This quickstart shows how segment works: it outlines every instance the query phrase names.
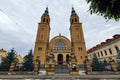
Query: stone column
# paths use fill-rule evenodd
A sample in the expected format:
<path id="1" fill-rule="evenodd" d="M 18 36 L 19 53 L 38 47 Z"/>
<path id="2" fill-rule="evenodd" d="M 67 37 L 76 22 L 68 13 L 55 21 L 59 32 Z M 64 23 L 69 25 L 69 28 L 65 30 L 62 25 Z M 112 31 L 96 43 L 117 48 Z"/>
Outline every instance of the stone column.
<path id="1" fill-rule="evenodd" d="M 39 57 L 37 57 L 37 58 L 34 62 L 34 70 L 32 70 L 36 73 L 34 74 L 38 74 L 40 62 Z"/>
<path id="2" fill-rule="evenodd" d="M 55 65 L 54 54 L 52 52 L 47 56 L 46 63 L 46 71 L 47 75 L 54 75 L 55 73 Z"/>
<path id="3" fill-rule="evenodd" d="M 71 53 L 70 60 L 70 75 L 78 75 L 79 73 L 77 62 L 76 55 L 75 57 L 74 53 Z"/>
<path id="4" fill-rule="evenodd" d="M 15 62 L 12 62 L 10 66 L 10 67 L 9 71 L 12 72 L 14 71 L 16 64 Z"/>
<path id="5" fill-rule="evenodd" d="M 38 62 L 35 61 L 34 64 L 34 72 L 37 73 L 38 73 L 38 69 L 39 71 L 38 66 Z"/>
<path id="6" fill-rule="evenodd" d="M 12 63 L 11 63 L 9 71 L 12 72 L 13 72 L 15 68 L 18 61 L 18 59 L 16 57 Z"/>
<path id="7" fill-rule="evenodd" d="M 89 61 L 87 57 L 86 56 L 85 60 L 86 72 L 87 74 L 91 74 L 91 66 L 90 59 Z"/>
<path id="8" fill-rule="evenodd" d="M 115 61 L 111 58 L 109 59 L 110 61 L 109 60 L 111 67 L 113 71 L 113 72 L 117 72 L 118 71 L 117 68 Z"/>

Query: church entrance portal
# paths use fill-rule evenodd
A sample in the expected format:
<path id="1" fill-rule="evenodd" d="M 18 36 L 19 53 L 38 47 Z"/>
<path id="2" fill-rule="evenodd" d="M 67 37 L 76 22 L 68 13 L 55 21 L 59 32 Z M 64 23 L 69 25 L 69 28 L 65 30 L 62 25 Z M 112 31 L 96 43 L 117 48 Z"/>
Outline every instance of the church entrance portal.
<path id="1" fill-rule="evenodd" d="M 63 55 L 62 54 L 58 54 L 57 59 L 58 64 L 55 65 L 55 73 L 69 73 L 69 69 L 67 64 L 63 64 Z"/>
<path id="2" fill-rule="evenodd" d="M 64 55 L 60 54 L 58 56 L 58 64 L 63 64 L 63 56 Z"/>

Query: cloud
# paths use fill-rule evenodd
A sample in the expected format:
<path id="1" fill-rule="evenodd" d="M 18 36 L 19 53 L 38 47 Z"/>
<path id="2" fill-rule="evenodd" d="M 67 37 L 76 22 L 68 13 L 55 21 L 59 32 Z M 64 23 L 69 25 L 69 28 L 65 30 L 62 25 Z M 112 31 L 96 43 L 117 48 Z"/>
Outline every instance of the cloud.
<path id="1" fill-rule="evenodd" d="M 65 36 L 67 36 L 70 40 L 70 34 L 69 30 L 70 24 L 69 20 L 71 13 L 71 9 L 72 5 L 73 5 L 76 11 L 79 16 L 80 20 L 82 23 L 85 38 L 87 49 L 88 49 L 93 46 L 108 38 L 113 36 L 114 34 L 118 34 L 120 31 L 120 22 L 116 22 L 112 20 L 111 20 L 107 22 L 106 21 L 103 17 L 95 15 L 90 15 L 89 11 L 88 13 L 89 4 L 88 4 L 83 0 L 58 0 L 60 1 L 54 0 L 36 0 L 32 1 L 28 0 L 2 0 L 4 1 L 0 1 L 0 10 L 4 11 L 2 12 L 0 12 L 0 33 L 1 31 L 0 38 L 1 38 L 0 43 L 0 48 L 4 48 L 8 50 L 9 50 L 14 47 L 19 54 L 24 55 L 32 48 L 33 50 L 37 32 L 38 22 L 40 22 L 41 18 L 41 16 L 45 10 L 47 4 L 49 9 L 49 13 L 51 20 L 50 24 L 51 30 L 50 35 L 50 39 L 56 36 L 60 33 Z"/>

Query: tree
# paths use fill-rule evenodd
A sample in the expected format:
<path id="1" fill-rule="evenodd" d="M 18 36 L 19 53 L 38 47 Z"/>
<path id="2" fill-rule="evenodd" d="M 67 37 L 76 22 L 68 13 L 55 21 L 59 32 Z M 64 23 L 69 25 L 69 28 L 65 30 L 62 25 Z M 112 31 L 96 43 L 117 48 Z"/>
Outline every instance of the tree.
<path id="1" fill-rule="evenodd" d="M 110 65 L 106 60 L 105 58 L 102 63 L 103 65 L 103 70 L 106 71 L 111 71 L 111 66 Z"/>
<path id="2" fill-rule="evenodd" d="M 15 54 L 15 50 L 13 49 L 11 49 L 10 53 L 9 51 L 7 57 L 4 59 L 0 66 L 0 71 L 9 71 L 10 66 L 11 64 L 14 60 Z"/>
<path id="3" fill-rule="evenodd" d="M 24 60 L 23 67 L 25 71 L 32 71 L 34 67 L 33 60 L 33 59 L 32 48 L 24 58 Z"/>
<path id="4" fill-rule="evenodd" d="M 106 17 L 104 18 L 109 20 L 110 19 L 115 19 L 115 21 L 119 21 L 120 17 L 120 0 L 86 0 L 88 4 L 89 2 L 90 4 L 89 10 L 92 15 L 93 13 Z"/>
<path id="5" fill-rule="evenodd" d="M 101 69 L 101 67 L 98 59 L 95 53 L 93 56 L 93 57 L 91 65 L 93 71 L 100 71 Z"/>

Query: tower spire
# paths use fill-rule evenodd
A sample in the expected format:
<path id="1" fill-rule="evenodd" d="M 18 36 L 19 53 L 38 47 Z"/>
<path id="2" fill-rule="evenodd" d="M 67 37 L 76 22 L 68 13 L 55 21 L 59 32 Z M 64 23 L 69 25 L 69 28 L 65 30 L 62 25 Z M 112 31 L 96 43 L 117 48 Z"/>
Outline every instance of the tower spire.
<path id="1" fill-rule="evenodd" d="M 49 15 L 48 6 L 47 6 L 45 11 L 44 14 L 45 15 Z"/>
<path id="2" fill-rule="evenodd" d="M 50 19 L 49 15 L 48 6 L 47 6 L 41 18 L 41 22 L 44 23 L 48 23 L 49 24 L 50 23 Z"/>
<path id="3" fill-rule="evenodd" d="M 73 5 L 72 8 L 71 15 L 77 15 L 75 11 Z"/>
<path id="4" fill-rule="evenodd" d="M 79 23 L 79 17 L 74 9 L 73 5 L 72 8 L 70 20 L 71 24 L 74 23 Z"/>

